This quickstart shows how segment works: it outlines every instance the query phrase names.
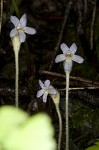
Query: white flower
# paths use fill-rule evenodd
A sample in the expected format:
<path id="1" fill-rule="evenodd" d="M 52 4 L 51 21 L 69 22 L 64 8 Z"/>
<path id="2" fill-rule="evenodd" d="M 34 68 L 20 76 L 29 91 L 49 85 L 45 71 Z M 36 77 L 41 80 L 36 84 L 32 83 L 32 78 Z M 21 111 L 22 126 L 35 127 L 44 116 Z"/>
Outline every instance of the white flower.
<path id="1" fill-rule="evenodd" d="M 63 61 L 64 63 L 64 70 L 67 71 L 71 71 L 72 67 L 73 60 L 74 61 L 78 63 L 83 63 L 84 59 L 81 57 L 77 55 L 75 55 L 76 50 L 77 52 L 77 47 L 75 43 L 72 44 L 70 48 L 68 48 L 68 46 L 64 43 L 62 43 L 61 46 L 60 46 L 63 53 L 64 54 L 61 54 L 57 56 L 56 55 L 55 62 L 57 63 Z"/>
<path id="2" fill-rule="evenodd" d="M 39 81 L 39 85 L 40 85 L 42 89 L 37 92 L 37 98 L 41 97 L 43 94 L 43 102 L 45 102 L 46 104 L 48 94 L 53 95 L 54 95 L 58 92 L 57 91 L 51 84 L 50 86 L 50 82 L 51 81 L 47 80 L 43 83 L 40 79 Z"/>
<path id="3" fill-rule="evenodd" d="M 15 28 L 11 30 L 10 35 L 11 38 L 17 36 L 15 35 L 19 35 L 20 41 L 21 43 L 25 41 L 26 37 L 26 34 L 25 33 L 31 34 L 32 35 L 36 33 L 36 30 L 34 28 L 28 27 L 26 26 L 27 22 L 26 14 L 25 14 L 21 17 L 20 21 L 16 16 L 11 16 L 10 19 L 13 24 L 14 24 Z"/>

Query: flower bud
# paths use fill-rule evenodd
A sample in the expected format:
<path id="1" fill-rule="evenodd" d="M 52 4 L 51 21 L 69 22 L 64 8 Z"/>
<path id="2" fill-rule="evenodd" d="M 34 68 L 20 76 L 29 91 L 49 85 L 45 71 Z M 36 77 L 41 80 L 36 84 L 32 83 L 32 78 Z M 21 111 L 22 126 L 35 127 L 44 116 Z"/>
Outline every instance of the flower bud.
<path id="1" fill-rule="evenodd" d="M 21 43 L 20 40 L 19 35 L 17 35 L 11 38 L 12 40 L 13 49 L 15 53 L 18 52 L 19 52 Z"/>
<path id="2" fill-rule="evenodd" d="M 51 99 L 52 98 L 55 105 L 58 104 L 59 104 L 60 99 L 60 95 L 58 91 L 56 92 L 58 93 L 51 95 Z"/>

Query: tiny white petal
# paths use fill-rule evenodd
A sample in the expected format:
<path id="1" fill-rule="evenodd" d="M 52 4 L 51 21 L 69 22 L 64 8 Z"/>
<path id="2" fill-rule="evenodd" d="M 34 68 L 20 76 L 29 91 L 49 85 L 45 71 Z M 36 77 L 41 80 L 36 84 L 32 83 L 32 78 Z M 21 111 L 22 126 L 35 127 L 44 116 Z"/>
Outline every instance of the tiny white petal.
<path id="1" fill-rule="evenodd" d="M 41 80 L 39 80 L 39 84 L 43 90 L 45 87 L 45 86 Z"/>
<path id="2" fill-rule="evenodd" d="M 73 54 L 77 51 L 77 47 L 75 43 L 73 43 L 70 48 L 71 55 L 72 54 Z"/>
<path id="3" fill-rule="evenodd" d="M 42 89 L 38 91 L 37 94 L 37 98 L 41 97 L 44 93 L 44 90 Z"/>
<path id="4" fill-rule="evenodd" d="M 31 34 L 32 35 L 36 33 L 36 30 L 34 28 L 30 27 L 27 27 L 27 26 L 23 28 L 24 32 L 28 34 Z"/>
<path id="5" fill-rule="evenodd" d="M 45 102 L 46 104 L 47 100 L 48 93 L 44 93 L 43 98 L 43 102 Z"/>
<path id="6" fill-rule="evenodd" d="M 17 27 L 19 23 L 19 19 L 15 16 L 11 16 L 10 19 L 12 23 L 13 23 L 15 27 Z"/>
<path id="7" fill-rule="evenodd" d="M 56 94 L 57 93 L 56 89 L 52 88 L 50 90 L 50 94 Z"/>
<path id="8" fill-rule="evenodd" d="M 44 83 L 47 88 L 48 88 L 50 84 L 50 80 L 46 80 Z"/>
<path id="9" fill-rule="evenodd" d="M 19 32 L 20 42 L 22 42 L 20 43 L 25 42 L 26 36 L 24 32 Z"/>
<path id="10" fill-rule="evenodd" d="M 17 35 L 18 33 L 17 29 L 15 28 L 13 29 L 12 29 L 10 33 L 10 37 L 13 37 Z"/>
<path id="11" fill-rule="evenodd" d="M 55 88 L 51 85 L 49 85 L 49 89 L 53 89 Z"/>
<path id="12" fill-rule="evenodd" d="M 60 46 L 63 53 L 66 54 L 69 50 L 68 46 L 64 43 L 63 42 Z"/>
<path id="13" fill-rule="evenodd" d="M 21 17 L 20 22 L 21 28 L 25 27 L 27 23 L 27 21 L 26 14 L 25 14 Z"/>
<path id="14" fill-rule="evenodd" d="M 64 54 L 59 54 L 61 55 L 57 55 L 55 59 L 56 64 L 57 63 L 65 60 L 66 58 Z"/>
<path id="15" fill-rule="evenodd" d="M 64 70 L 67 71 L 71 71 L 72 67 L 72 60 L 71 59 L 67 59 L 64 63 Z"/>
<path id="16" fill-rule="evenodd" d="M 83 63 L 84 59 L 80 56 L 76 55 L 73 55 L 72 58 L 72 60 L 78 63 Z"/>

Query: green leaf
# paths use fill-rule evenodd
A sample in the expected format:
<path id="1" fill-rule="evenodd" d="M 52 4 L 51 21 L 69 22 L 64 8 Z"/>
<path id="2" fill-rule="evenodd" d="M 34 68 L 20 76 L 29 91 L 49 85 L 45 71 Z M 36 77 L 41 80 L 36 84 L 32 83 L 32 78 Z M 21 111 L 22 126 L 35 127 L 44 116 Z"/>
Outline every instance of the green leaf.
<path id="1" fill-rule="evenodd" d="M 86 149 L 87 150 L 99 150 L 99 139 L 98 142 L 94 143 L 96 144 Z"/>
<path id="2" fill-rule="evenodd" d="M 11 106 L 4 106 L 0 108 L 0 142 L 4 140 L 4 138 L 8 136 L 16 127 L 20 125 L 27 120 L 28 116 L 27 113 L 26 113 L 19 109 L 15 108 Z"/>
<path id="3" fill-rule="evenodd" d="M 21 110 L 17 109 L 13 107 L 7 107 L 7 106 L 5 107 L 0 109 L 0 123 L 2 123 L 2 127 L 0 124 L 0 135 L 2 132 L 2 137 L 4 137 L 0 142 L 2 148 L 0 148 L 0 150 L 38 150 L 42 149 L 43 150 L 55 150 L 56 148 L 56 143 L 54 137 L 54 131 L 53 127 L 51 123 L 51 119 L 45 114 L 41 114 L 41 113 L 31 117 L 27 117 L 29 116 L 24 112 Z M 11 115 L 11 119 L 10 117 L 9 115 Z M 19 116 L 19 120 L 18 122 L 18 118 Z M 8 119 L 9 117 L 10 119 L 10 120 Z M 4 131 L 5 129 L 6 131 L 6 132 Z M 7 118 L 7 122 L 6 120 Z M 6 126 L 7 124 L 7 128 Z M 3 127 L 4 125 L 4 129 Z M 1 115 L 2 114 L 4 115 Z"/>

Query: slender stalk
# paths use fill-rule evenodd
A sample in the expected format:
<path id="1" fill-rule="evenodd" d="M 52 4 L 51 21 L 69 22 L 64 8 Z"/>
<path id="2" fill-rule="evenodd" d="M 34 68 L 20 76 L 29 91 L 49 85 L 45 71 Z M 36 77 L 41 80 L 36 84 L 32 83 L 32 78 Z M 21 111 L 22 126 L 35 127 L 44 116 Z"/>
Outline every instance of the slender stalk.
<path id="1" fill-rule="evenodd" d="M 60 150 L 61 146 L 61 142 L 62 134 L 62 119 L 59 108 L 59 105 L 55 105 L 58 116 L 59 120 L 59 131 L 58 144 L 58 150 Z"/>
<path id="2" fill-rule="evenodd" d="M 69 97 L 69 71 L 66 71 L 66 150 L 69 150 L 69 120 L 68 109 L 68 105 L 69 101 L 68 103 Z"/>
<path id="3" fill-rule="evenodd" d="M 19 52 L 17 50 L 15 53 L 15 69 L 16 67 L 15 72 L 16 70 L 15 77 L 15 106 L 18 108 L 19 103 L 18 105 L 18 98 L 19 100 L 18 96 L 18 92 L 19 78 L 19 67 L 18 60 Z"/>
<path id="4" fill-rule="evenodd" d="M 15 66 L 16 70 L 14 71 L 16 71 L 15 78 L 15 104 L 17 108 L 18 106 L 18 82 L 19 78 L 18 80 L 19 76 L 19 70 L 18 59 L 20 47 L 21 43 L 18 35 L 16 35 L 16 36 L 12 38 L 12 43 L 15 56 Z"/>
<path id="5" fill-rule="evenodd" d="M 59 122 L 59 131 L 58 144 L 58 150 L 62 149 L 61 148 L 61 144 L 62 132 L 62 119 L 59 108 L 60 96 L 59 92 L 57 91 L 58 92 L 54 95 L 51 95 L 52 98 L 55 105 L 58 116 Z"/>

